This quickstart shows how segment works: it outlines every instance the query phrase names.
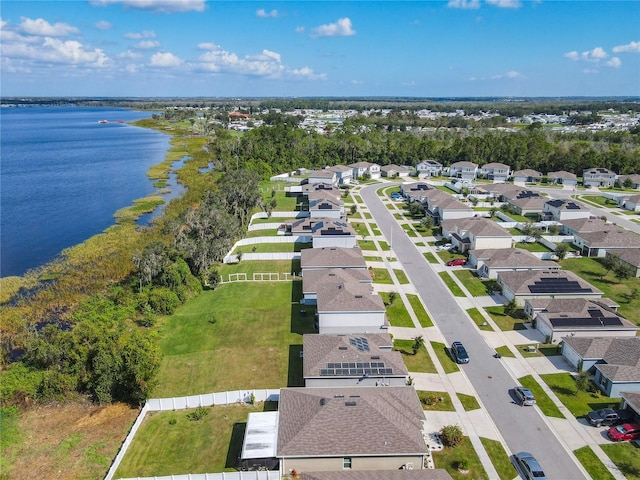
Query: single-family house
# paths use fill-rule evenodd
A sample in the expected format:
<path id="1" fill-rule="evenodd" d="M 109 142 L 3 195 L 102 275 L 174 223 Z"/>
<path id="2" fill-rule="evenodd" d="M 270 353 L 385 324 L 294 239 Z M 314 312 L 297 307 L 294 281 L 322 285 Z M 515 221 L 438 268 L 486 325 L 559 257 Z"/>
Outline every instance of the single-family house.
<path id="1" fill-rule="evenodd" d="M 452 164 L 449 168 L 449 177 L 454 178 L 458 178 L 467 181 L 472 181 L 476 179 L 478 169 L 478 165 L 474 163 L 465 161 L 460 161 Z"/>
<path id="2" fill-rule="evenodd" d="M 386 308 L 381 297 L 373 292 L 372 286 L 355 281 L 345 281 L 338 283 L 326 283 L 318 286 L 317 293 L 316 319 L 319 333 L 326 334 L 379 333 L 389 327 L 386 316 Z"/>
<path id="3" fill-rule="evenodd" d="M 382 177 L 392 178 L 397 177 L 406 177 L 410 174 L 410 170 L 407 168 L 393 164 L 385 165 L 380 168 Z"/>
<path id="4" fill-rule="evenodd" d="M 571 219 L 566 219 L 562 221 L 562 228 L 561 230 L 562 234 L 571 236 L 583 232 L 596 232 L 604 230 L 606 228 L 612 226 L 600 218 L 591 218 L 581 217 L 583 218 Z"/>
<path id="5" fill-rule="evenodd" d="M 321 183 L 329 185 L 337 185 L 338 182 L 336 173 L 334 171 L 327 169 L 321 169 L 309 173 L 308 183 L 312 185 Z"/>
<path id="6" fill-rule="evenodd" d="M 640 194 L 638 195 L 634 195 L 624 198 L 622 202 L 622 207 L 627 210 L 634 212 L 640 212 Z"/>
<path id="7" fill-rule="evenodd" d="M 341 200 L 341 191 L 337 186 L 321 183 L 317 183 L 315 184 L 305 184 L 300 186 L 294 190 L 294 187 L 290 187 L 290 192 L 295 195 L 304 197 L 308 199 L 319 198 L 331 198 L 334 200 Z"/>
<path id="8" fill-rule="evenodd" d="M 417 172 L 419 176 L 429 177 L 438 176 L 442 174 L 443 169 L 443 165 L 435 160 L 425 160 L 418 163 L 416 167 Z"/>
<path id="9" fill-rule="evenodd" d="M 309 248 L 301 250 L 301 268 L 304 276 L 307 271 L 322 269 L 359 269 L 366 270 L 367 266 L 360 248 L 350 248 L 329 247 L 325 248 Z"/>
<path id="10" fill-rule="evenodd" d="M 640 190 L 640 174 L 631 174 L 629 175 L 622 175 L 618 176 L 617 183 L 618 186 L 623 187 L 628 184 L 631 189 Z"/>
<path id="11" fill-rule="evenodd" d="M 472 217 L 472 218 L 448 220 L 442 221 L 442 234 L 445 238 L 449 238 L 454 248 L 461 252 L 491 248 L 498 249 L 512 247 L 512 237 L 510 233 L 495 222 L 483 217 Z"/>
<path id="12" fill-rule="evenodd" d="M 614 186 L 616 182 L 617 174 L 614 172 L 605 168 L 591 168 L 583 170 L 583 185 L 586 187 L 609 187 Z"/>
<path id="13" fill-rule="evenodd" d="M 640 277 L 640 246 L 636 248 L 618 249 L 609 251 L 606 255 L 607 257 L 609 256 L 617 258 L 620 262 L 627 266 L 631 270 L 633 277 Z"/>
<path id="14" fill-rule="evenodd" d="M 531 191 L 521 186 L 515 185 L 508 183 L 498 183 L 496 184 L 483 184 L 482 187 L 485 191 L 492 195 L 496 200 L 503 202 L 516 197 L 523 192 Z"/>
<path id="15" fill-rule="evenodd" d="M 347 470 L 338 472 L 302 472 L 300 480 L 453 480 L 453 477 L 444 469 L 427 468 L 418 470 L 411 469 L 407 468 L 393 471 L 374 470 L 360 471 Z"/>
<path id="16" fill-rule="evenodd" d="M 565 171 L 558 171 L 554 172 L 548 172 L 547 177 L 548 181 L 553 184 L 560 184 L 566 187 L 575 187 L 578 182 L 577 177 L 575 174 Z"/>
<path id="17" fill-rule="evenodd" d="M 351 168 L 353 172 L 352 177 L 358 179 L 364 176 L 369 176 L 369 178 L 374 179 L 380 178 L 380 166 L 374 163 L 363 161 L 347 165 Z"/>
<path id="18" fill-rule="evenodd" d="M 580 248 L 583 256 L 596 257 L 605 257 L 607 252 L 614 250 L 636 248 L 640 245 L 640 235 L 612 224 L 608 224 L 604 230 L 593 232 L 580 232 L 574 234 L 573 244 Z"/>
<path id="19" fill-rule="evenodd" d="M 620 315 L 613 309 L 608 307 L 599 300 L 581 298 L 567 299 L 559 299 L 529 299 L 525 301 L 525 313 L 533 320 L 537 330 L 543 334 L 549 343 L 555 343 L 567 336 L 614 336 L 618 337 L 625 336 L 635 336 L 638 330 L 637 326 Z"/>
<path id="20" fill-rule="evenodd" d="M 548 200 L 543 206 L 543 213 L 546 219 L 549 217 L 554 220 L 561 222 L 565 220 L 581 218 L 588 218 L 592 215 L 590 210 L 577 202 L 570 200 L 555 199 L 553 200 Z"/>
<path id="21" fill-rule="evenodd" d="M 393 342 L 387 333 L 373 334 L 328 335 L 316 334 L 304 334 L 303 339 L 303 375 L 306 387 L 346 387 L 405 386 L 408 378 L 408 371 L 400 352 L 393 350 Z"/>
<path id="22" fill-rule="evenodd" d="M 321 196 L 316 193 L 311 196 L 316 197 L 308 200 L 308 207 L 310 218 L 323 218 L 342 219 L 346 218 L 344 206 L 344 202 L 340 199 L 337 200 L 329 196 Z"/>
<path id="23" fill-rule="evenodd" d="M 514 184 L 518 184 L 522 185 L 526 183 L 539 183 L 542 179 L 542 173 L 538 171 L 531 169 L 524 169 L 513 172 L 512 176 Z"/>
<path id="24" fill-rule="evenodd" d="M 367 269 L 363 268 L 333 268 L 331 269 L 303 269 L 302 289 L 303 297 L 301 303 L 312 305 L 317 304 L 317 291 L 325 284 L 358 283 L 369 285 L 371 288 L 372 280 L 371 275 Z"/>
<path id="25" fill-rule="evenodd" d="M 336 175 L 336 180 L 339 185 L 350 185 L 353 173 L 353 168 L 348 167 L 343 165 L 336 165 L 329 168 L 328 170 L 333 171 Z"/>
<path id="26" fill-rule="evenodd" d="M 292 235 L 303 237 L 312 242 L 313 248 L 332 247 L 336 247 L 351 248 L 357 246 L 356 234 L 354 229 L 346 221 L 332 218 L 320 217 L 322 218 L 303 218 L 295 220 L 291 223 L 286 225 L 286 231 Z"/>
<path id="27" fill-rule="evenodd" d="M 530 190 L 525 190 L 517 193 L 515 196 L 505 197 L 504 199 L 508 205 L 510 205 L 517 214 L 538 219 L 542 218 L 544 205 L 548 200 L 548 198 Z"/>
<path id="28" fill-rule="evenodd" d="M 435 187 L 424 182 L 412 182 L 408 183 L 404 183 L 400 185 L 402 195 L 406 198 L 408 202 L 412 202 L 417 201 L 421 203 L 426 203 L 429 192 L 433 193 L 433 191 L 440 191 Z"/>
<path id="29" fill-rule="evenodd" d="M 473 217 L 474 213 L 472 207 L 458 200 L 452 195 L 437 189 L 425 191 L 425 198 L 424 202 L 426 212 L 433 218 L 436 224 L 440 224 L 444 220 L 468 218 Z"/>
<path id="30" fill-rule="evenodd" d="M 530 271 L 507 271 L 498 273 L 497 282 L 502 290 L 502 294 L 508 301 L 515 300 L 518 305 L 523 306 L 527 299 L 548 298 L 601 298 L 604 293 L 571 271 L 553 270 L 542 271 L 532 270 Z"/>
<path id="31" fill-rule="evenodd" d="M 410 386 L 392 387 L 284 388 L 280 390 L 277 441 L 277 455 L 280 461 L 280 471 L 288 473 L 292 471 L 301 472 L 311 471 L 340 472 L 347 470 L 419 470 L 424 468 L 427 449 L 423 434 L 424 412 L 414 388 Z"/>
<path id="32" fill-rule="evenodd" d="M 594 382 L 608 397 L 619 398 L 622 392 L 640 392 L 640 337 L 586 337 L 570 336 L 563 339 L 562 354 L 578 371 L 587 371 L 594 374 Z"/>
<path id="33" fill-rule="evenodd" d="M 495 183 L 506 182 L 509 178 L 511 169 L 508 165 L 500 163 L 495 162 L 491 162 L 484 165 L 480 167 L 479 174 L 482 177 L 486 179 L 491 180 Z"/>
<path id="34" fill-rule="evenodd" d="M 526 250 L 515 248 L 486 248 L 482 249 L 474 249 L 469 251 L 469 265 L 477 270 L 478 275 L 492 279 L 496 279 L 499 272 L 508 271 L 531 270 L 545 270 L 560 269 L 559 265 L 554 262 L 542 260 Z"/>

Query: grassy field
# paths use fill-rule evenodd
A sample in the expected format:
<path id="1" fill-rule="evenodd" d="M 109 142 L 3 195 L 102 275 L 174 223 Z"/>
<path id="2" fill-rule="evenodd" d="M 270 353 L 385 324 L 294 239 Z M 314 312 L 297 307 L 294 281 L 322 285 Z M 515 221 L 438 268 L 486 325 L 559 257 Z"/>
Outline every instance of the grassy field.
<path id="1" fill-rule="evenodd" d="M 549 248 L 542 244 L 537 242 L 519 242 L 515 244 L 515 248 L 519 248 L 531 252 L 552 252 Z"/>
<path id="2" fill-rule="evenodd" d="M 414 312 L 418 318 L 421 326 L 425 328 L 433 326 L 433 323 L 421 301 L 419 296 L 411 294 L 406 294 L 407 298 Z"/>
<path id="3" fill-rule="evenodd" d="M 425 347 L 420 348 L 414 356 L 413 353 L 413 348 L 414 340 L 404 340 L 396 339 L 394 341 L 394 345 L 393 349 L 400 352 L 403 356 L 403 359 L 407 368 L 410 372 L 437 373 L 435 366 Z"/>
<path id="4" fill-rule="evenodd" d="M 284 385 L 301 385 L 301 362 L 299 358 L 302 342 L 302 334 L 313 332 L 313 312 L 301 313 L 298 301 L 301 296 L 301 282 L 258 282 L 254 283 L 235 283 L 223 285 L 214 291 L 206 291 L 179 309 L 161 325 L 159 343 L 163 353 L 163 358 L 159 374 L 160 383 L 153 392 L 153 397 L 169 397 L 230 390 L 260 388 L 278 388 Z"/>
<path id="5" fill-rule="evenodd" d="M 520 314 L 521 310 L 518 311 L 515 317 L 505 314 L 503 306 L 496 306 L 492 307 L 486 307 L 485 310 L 491 317 L 502 331 L 521 330 L 526 329 L 525 323 L 523 318 L 525 314 Z"/>
<path id="6" fill-rule="evenodd" d="M 385 303 L 386 307 L 386 313 L 390 323 L 392 326 L 413 328 L 414 326 L 413 322 L 400 296 L 396 294 L 393 304 L 389 305 L 389 292 L 380 292 L 380 295 Z"/>
<path id="7" fill-rule="evenodd" d="M 369 269 L 370 274 L 371 273 L 374 283 L 385 284 L 392 284 L 394 283 L 389 272 L 386 268 L 373 268 Z"/>
<path id="8" fill-rule="evenodd" d="M 479 437 L 489 457 L 501 480 L 512 480 L 517 473 L 501 442 L 487 438 Z"/>
<path id="9" fill-rule="evenodd" d="M 545 374 L 540 376 L 575 417 L 582 417 L 592 410 L 596 410 L 607 407 L 617 408 L 619 404 L 619 400 L 613 401 L 607 397 L 594 394 L 584 391 L 578 391 L 576 385 L 574 378 L 568 373 L 560 373 L 556 374 Z"/>
<path id="10" fill-rule="evenodd" d="M 621 442 L 623 443 L 611 444 L 606 444 L 601 446 L 602 449 L 622 472 L 628 480 L 640 480 L 640 447 L 637 446 L 629 442 Z"/>
<path id="11" fill-rule="evenodd" d="M 476 324 L 480 330 L 490 331 L 494 330 L 477 308 L 474 307 L 466 310 L 468 314 Z"/>
<path id="12" fill-rule="evenodd" d="M 483 466 L 468 437 L 463 437 L 462 443 L 458 446 L 454 448 L 447 447 L 442 450 L 437 452 L 433 452 L 433 457 L 436 468 L 444 468 L 456 480 L 488 478 Z M 457 470 L 457 463 L 462 460 L 466 460 L 468 464 L 469 472 L 463 473 Z"/>
<path id="13" fill-rule="evenodd" d="M 438 273 L 438 274 L 455 297 L 464 297 L 466 296 L 462 290 L 453 279 L 446 271 L 443 271 Z"/>
<path id="14" fill-rule="evenodd" d="M 460 371 L 458 365 L 454 362 L 449 354 L 449 349 L 443 343 L 437 342 L 430 342 L 446 374 L 453 373 Z"/>
<path id="15" fill-rule="evenodd" d="M 116 473 L 115 478 L 127 477 L 172 475 L 177 472 L 199 473 L 233 471 L 241 450 L 248 412 L 263 411 L 263 405 L 228 405 L 207 408 L 208 414 L 198 421 L 191 420 L 187 417 L 194 410 L 186 410 L 148 413 L 143 423 Z"/>
<path id="16" fill-rule="evenodd" d="M 404 270 L 399 269 L 395 269 L 393 270 L 400 284 L 408 284 L 410 283 L 404 271 Z"/>
<path id="17" fill-rule="evenodd" d="M 263 253 L 286 252 L 299 252 L 303 249 L 312 247 L 310 242 L 291 242 L 289 243 L 261 243 L 250 245 L 245 245 L 237 247 L 233 252 L 233 254 L 238 254 L 239 252 L 246 253 Z"/>
<path id="18" fill-rule="evenodd" d="M 252 279 L 254 273 L 269 273 L 273 272 L 282 273 L 301 272 L 300 260 L 252 260 L 244 260 L 239 263 L 233 264 L 225 264 L 220 266 L 218 271 L 224 281 L 229 281 L 229 274 L 242 273 L 247 274 L 247 279 Z"/>
<path id="19" fill-rule="evenodd" d="M 543 413 L 547 416 L 559 418 L 565 418 L 553 402 L 533 378 L 530 374 L 519 379 L 520 384 L 525 387 L 530 389 L 533 393 L 535 397 L 537 405 Z"/>
<path id="20" fill-rule="evenodd" d="M 425 391 L 418 390 L 417 393 L 422 405 L 423 409 L 429 411 L 455 411 L 455 407 L 451 401 L 451 397 L 447 392 Z"/>
<path id="21" fill-rule="evenodd" d="M 615 478 L 606 467 L 589 446 L 585 446 L 579 449 L 573 451 L 574 454 L 593 479 L 604 480 L 615 480 Z"/>

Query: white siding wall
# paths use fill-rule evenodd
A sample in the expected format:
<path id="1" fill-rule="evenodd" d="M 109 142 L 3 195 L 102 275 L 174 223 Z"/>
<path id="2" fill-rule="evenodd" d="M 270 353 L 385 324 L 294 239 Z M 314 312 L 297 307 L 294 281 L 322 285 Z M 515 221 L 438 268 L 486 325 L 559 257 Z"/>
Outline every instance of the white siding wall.
<path id="1" fill-rule="evenodd" d="M 367 312 L 363 313 L 353 312 L 349 312 L 335 313 L 330 312 L 326 313 L 319 313 L 319 334 L 339 334 L 362 333 L 381 333 L 381 328 L 384 324 L 385 318 L 385 312 L 375 313 Z"/>
<path id="2" fill-rule="evenodd" d="M 337 236 L 313 236 L 313 248 L 333 247 L 337 247 L 352 248 L 356 246 L 357 242 L 355 236 L 344 235 L 344 236 L 339 235 Z"/>

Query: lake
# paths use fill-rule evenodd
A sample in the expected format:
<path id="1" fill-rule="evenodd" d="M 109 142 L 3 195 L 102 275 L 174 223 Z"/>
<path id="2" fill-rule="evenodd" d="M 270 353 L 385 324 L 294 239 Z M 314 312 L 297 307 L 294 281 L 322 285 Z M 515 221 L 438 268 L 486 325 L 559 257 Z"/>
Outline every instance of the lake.
<path id="1" fill-rule="evenodd" d="M 113 214 L 119 209 L 130 205 L 134 199 L 146 196 L 156 191 L 146 173 L 151 166 L 162 162 L 169 147 L 170 136 L 155 131 L 132 126 L 122 123 L 150 117 L 153 113 L 110 108 L 69 107 L 0 108 L 0 143 L 1 151 L 0 186 L 0 276 L 20 275 L 32 268 L 40 266 L 56 258 L 63 249 L 77 244 L 115 224 Z"/>

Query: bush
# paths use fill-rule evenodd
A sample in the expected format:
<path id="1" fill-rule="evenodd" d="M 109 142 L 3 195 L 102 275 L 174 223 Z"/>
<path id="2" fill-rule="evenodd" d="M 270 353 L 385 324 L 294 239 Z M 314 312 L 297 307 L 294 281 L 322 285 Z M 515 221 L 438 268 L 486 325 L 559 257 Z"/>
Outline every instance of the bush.
<path id="1" fill-rule="evenodd" d="M 444 445 L 448 447 L 456 447 L 462 442 L 463 438 L 463 433 L 461 427 L 457 425 L 450 425 L 442 427 L 440 434 L 441 439 Z"/>
<path id="2" fill-rule="evenodd" d="M 193 412 L 189 413 L 187 416 L 188 419 L 194 421 L 199 421 L 209 414 L 209 409 L 201 406 L 196 408 Z"/>
<path id="3" fill-rule="evenodd" d="M 179 305 L 181 305 L 181 302 L 177 294 L 165 287 L 153 288 L 149 294 L 148 302 L 153 312 L 164 315 L 172 314 Z"/>

